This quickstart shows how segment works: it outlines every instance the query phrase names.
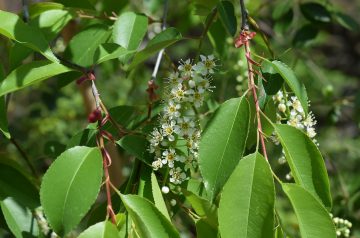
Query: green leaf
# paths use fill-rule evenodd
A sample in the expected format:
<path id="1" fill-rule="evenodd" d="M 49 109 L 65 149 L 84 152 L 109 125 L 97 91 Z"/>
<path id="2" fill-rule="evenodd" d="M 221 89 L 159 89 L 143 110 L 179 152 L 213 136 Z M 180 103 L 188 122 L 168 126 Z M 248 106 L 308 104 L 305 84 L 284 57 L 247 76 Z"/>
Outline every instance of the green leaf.
<path id="1" fill-rule="evenodd" d="M 119 194 L 135 225 L 135 229 L 137 234 L 142 238 L 167 238 L 169 237 L 174 238 L 180 238 L 179 234 L 171 223 L 151 202 L 137 195 L 125 195 Z"/>
<path id="2" fill-rule="evenodd" d="M 117 228 L 115 225 L 108 221 L 103 221 L 105 222 L 100 222 L 96 224 L 91 226 L 88 228 L 77 237 L 79 238 L 120 238 Z"/>
<path id="3" fill-rule="evenodd" d="M 206 221 L 213 229 L 217 229 L 218 225 L 218 221 L 217 208 L 214 203 L 212 204 L 207 200 L 199 196 L 192 192 L 183 189 L 183 194 L 185 195 L 186 199 L 191 205 L 196 213 L 198 215 Z"/>
<path id="4" fill-rule="evenodd" d="M 152 40 L 151 39 L 146 47 L 146 48 L 136 54 L 135 54 L 134 58 L 129 67 L 129 70 L 133 68 L 147 59 L 162 49 L 167 47 L 182 39 L 182 36 L 180 32 L 175 28 L 170 27 L 156 35 Z"/>
<path id="5" fill-rule="evenodd" d="M 275 190 L 272 176 L 272 172 L 268 163 L 261 154 L 257 153 L 246 156 L 242 159 L 237 166 L 228 181 L 224 187 L 219 206 L 219 226 L 221 237 L 226 238 L 238 237 L 247 238 L 267 238 L 272 237 L 274 224 L 274 210 Z"/>
<path id="6" fill-rule="evenodd" d="M 199 151 L 199 165 L 206 189 L 212 201 L 220 191 L 238 162 L 242 157 L 245 149 L 249 128 L 250 109 L 247 100 L 243 97 L 228 100 L 221 105 L 207 126 L 202 136 Z"/>
<path id="7" fill-rule="evenodd" d="M 0 162 L 0 201 L 10 197 L 16 200 L 20 204 L 31 209 L 37 208 L 40 204 L 38 190 L 30 179 L 28 173 L 24 172 L 22 167 L 10 160 L 6 160 L 2 159 Z"/>
<path id="8" fill-rule="evenodd" d="M 96 24 L 90 26 L 79 33 L 72 38 L 65 52 L 65 57 L 69 59 L 72 62 L 82 66 L 87 67 L 91 66 L 97 62 L 101 53 L 97 50 L 101 43 L 105 43 L 110 36 L 111 32 L 108 27 L 108 26 L 100 24 Z"/>
<path id="9" fill-rule="evenodd" d="M 305 17 L 311 21 L 325 23 L 327 23 L 331 21 L 331 16 L 328 10 L 322 5 L 318 3 L 314 2 L 309 2 L 301 4 L 300 5 L 300 9 L 302 13 Z"/>
<path id="10" fill-rule="evenodd" d="M 11 72 L 4 80 L 0 85 L 0 97 L 8 93 L 16 91 L 54 76 L 67 72 L 72 70 L 60 64 L 51 62 L 45 60 L 43 61 L 34 61 L 24 65 L 22 65 Z"/>
<path id="11" fill-rule="evenodd" d="M 49 10 L 42 13 L 37 17 L 31 20 L 30 23 L 31 25 L 36 27 L 40 29 L 43 33 L 47 41 L 52 41 L 56 36 L 68 23 L 73 17 L 73 14 L 69 11 L 67 10 L 56 9 L 52 10 Z"/>
<path id="12" fill-rule="evenodd" d="M 303 108 L 306 115 L 307 115 L 308 111 L 308 99 L 306 90 L 304 84 L 298 80 L 291 68 L 290 68 L 285 64 L 281 61 L 275 60 L 271 62 L 267 60 L 266 61 L 271 63 L 272 67 L 281 75 L 288 85 L 298 98 Z"/>
<path id="13" fill-rule="evenodd" d="M 193 3 L 193 10 L 195 15 L 206 16 L 209 14 L 219 1 L 220 0 L 194 0 Z"/>
<path id="14" fill-rule="evenodd" d="M 118 17 L 114 24 L 112 35 L 113 37 L 113 41 L 128 50 L 136 50 L 139 46 L 141 42 L 147 31 L 148 21 L 147 17 L 141 14 L 137 14 L 133 12 L 125 12 Z"/>
<path id="15" fill-rule="evenodd" d="M 121 57 L 126 56 L 128 57 L 129 56 L 133 55 L 135 51 L 129 51 L 126 49 L 122 47 L 117 44 L 113 43 L 103 43 L 105 44 L 101 44 L 97 49 L 95 53 L 95 64 L 99 64 L 103 62 Z"/>
<path id="16" fill-rule="evenodd" d="M 318 34 L 319 30 L 311 24 L 308 24 L 301 27 L 301 28 L 297 30 L 292 43 L 293 43 L 293 45 L 297 47 L 301 47 L 306 46 L 307 43 L 309 43 L 309 41 L 314 40 Z"/>
<path id="17" fill-rule="evenodd" d="M 223 24 L 225 28 L 231 36 L 235 36 L 237 29 L 237 22 L 234 10 L 234 7 L 232 3 L 228 1 L 222 1 L 218 3 L 217 7 L 220 19 Z"/>
<path id="18" fill-rule="evenodd" d="M 196 237 L 199 238 L 218 238 L 218 231 L 217 229 L 210 225 L 208 219 L 204 218 L 197 220 L 195 226 L 196 224 Z"/>
<path id="19" fill-rule="evenodd" d="M 7 12 L 0 10 L 0 22 L 2 23 L 0 26 L 0 33 L 6 37 L 16 41 L 44 55 L 48 59 L 54 62 L 58 62 L 59 61 L 52 52 L 50 48 L 48 43 L 40 30 L 36 28 L 30 26 L 26 24 L 15 14 Z"/>
<path id="20" fill-rule="evenodd" d="M 152 194 L 153 196 L 155 205 L 162 214 L 171 222 L 171 221 L 166 205 L 164 201 L 163 196 L 161 191 L 156 177 L 154 173 L 152 171 L 151 176 Z"/>
<path id="21" fill-rule="evenodd" d="M 116 142 L 118 144 L 125 150 L 129 153 L 133 155 L 138 159 L 149 165 L 151 165 L 152 161 L 152 157 L 149 153 L 148 149 L 149 147 L 149 143 L 147 139 L 145 137 L 137 135 L 126 135 Z"/>
<path id="22" fill-rule="evenodd" d="M 17 238 L 23 238 L 38 237 L 39 231 L 38 225 L 36 220 L 30 209 L 18 203 L 15 199 L 9 197 L 5 199 L 0 201 L 1 210 L 3 214 L 7 224 L 11 231 L 13 235 Z"/>
<path id="23" fill-rule="evenodd" d="M 283 84 L 284 80 L 282 76 L 272 67 L 272 64 L 266 61 L 264 61 L 261 67 L 262 76 L 264 77 L 263 84 L 265 91 L 267 95 L 274 95 L 279 91 Z"/>
<path id="24" fill-rule="evenodd" d="M 9 62 L 10 68 L 9 70 L 11 71 L 23 64 L 22 63 L 33 51 L 32 49 L 25 46 L 19 43 L 15 42 L 9 51 Z"/>
<path id="25" fill-rule="evenodd" d="M 5 98 L 3 95 L 1 98 L 0 96 L 0 130 L 8 140 L 9 138 L 10 140 L 11 136 L 8 129 L 7 112 L 7 110 Z M 3 69 L 0 65 L 0 83 L 3 81 L 4 77 Z"/>
<path id="26" fill-rule="evenodd" d="M 56 233 L 62 236 L 71 231 L 80 221 L 85 215 L 95 201 L 100 190 L 102 179 L 102 158 L 98 148 L 80 147 L 74 147 L 61 154 L 49 168 L 43 178 L 40 193 L 41 202 L 46 216 L 51 226 Z"/>
<path id="27" fill-rule="evenodd" d="M 327 210 L 307 191 L 303 188 L 295 184 L 282 184 L 282 188 L 290 200 L 293 207 L 299 223 L 301 236 L 303 238 L 337 238 L 336 233 L 334 225 L 330 216 Z"/>
<path id="28" fill-rule="evenodd" d="M 32 4 L 29 6 L 29 10 L 30 18 L 32 19 L 38 16 L 44 12 L 51 10 L 60 10 L 64 8 L 64 7 L 62 4 L 53 2 L 40 2 Z"/>
<path id="29" fill-rule="evenodd" d="M 319 150 L 312 140 L 303 132 L 291 126 L 287 125 L 274 124 L 274 128 L 276 133 L 285 152 L 285 156 L 287 160 L 296 183 L 308 190 L 311 194 L 322 202 L 324 206 L 330 209 L 332 205 L 329 182 L 324 161 Z"/>
<path id="30" fill-rule="evenodd" d="M 213 47 L 221 57 L 224 57 L 225 51 L 227 49 L 226 44 L 223 43 L 227 41 L 226 40 L 227 36 L 226 31 L 223 25 L 220 20 L 216 20 L 218 21 L 214 21 L 211 25 L 208 32 L 207 33 L 210 41 Z"/>
<path id="31" fill-rule="evenodd" d="M 342 26 L 348 29 L 349 30 L 356 32 L 359 32 L 360 30 L 360 26 L 356 21 L 356 20 L 349 15 L 340 12 L 334 12 L 335 20 Z"/>

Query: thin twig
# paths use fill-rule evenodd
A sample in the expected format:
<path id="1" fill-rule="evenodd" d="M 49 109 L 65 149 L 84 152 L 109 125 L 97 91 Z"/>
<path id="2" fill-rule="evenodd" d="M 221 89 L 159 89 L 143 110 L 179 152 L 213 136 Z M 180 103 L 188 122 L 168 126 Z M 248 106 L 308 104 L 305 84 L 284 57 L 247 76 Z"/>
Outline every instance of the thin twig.
<path id="1" fill-rule="evenodd" d="M 13 138 L 10 138 L 11 143 L 14 145 L 21 155 L 21 156 L 25 162 L 28 166 L 30 170 L 34 176 L 34 177 L 39 178 L 39 177 L 36 170 L 27 154 L 26 153 L 22 148 L 18 142 Z"/>

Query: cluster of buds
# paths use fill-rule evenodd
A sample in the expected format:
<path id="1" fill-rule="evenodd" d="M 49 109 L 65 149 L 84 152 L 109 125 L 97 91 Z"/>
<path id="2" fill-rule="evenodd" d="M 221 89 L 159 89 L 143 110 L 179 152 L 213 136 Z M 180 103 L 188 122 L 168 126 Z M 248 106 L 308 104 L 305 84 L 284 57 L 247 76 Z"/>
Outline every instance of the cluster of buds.
<path id="1" fill-rule="evenodd" d="M 335 225 L 336 231 L 337 238 L 338 237 L 349 237 L 350 235 L 350 228 L 352 227 L 352 223 L 349 221 L 345 219 L 337 217 L 333 217 L 333 216 L 334 215 L 330 214 Z"/>
<path id="2" fill-rule="evenodd" d="M 58 237 L 56 233 L 52 231 L 51 234 L 50 231 L 51 231 L 51 228 L 49 226 L 47 219 L 46 219 L 44 214 L 43 209 L 42 207 L 39 207 L 34 210 L 34 216 L 36 220 L 40 230 L 47 238 L 49 234 L 50 233 L 50 235 L 49 237 L 54 238 Z"/>
<path id="3" fill-rule="evenodd" d="M 319 142 L 315 139 L 316 133 L 315 129 L 316 121 L 312 112 L 310 112 L 306 116 L 302 106 L 300 102 L 296 96 L 289 96 L 286 92 L 285 96 L 281 90 L 276 95 L 272 96 L 274 101 L 277 106 L 278 111 L 277 112 L 277 123 L 281 123 L 282 121 L 286 120 L 288 125 L 290 125 L 304 131 L 313 141 L 317 146 Z"/>
<path id="4" fill-rule="evenodd" d="M 214 56 L 206 56 L 200 55 L 201 61 L 195 64 L 189 59 L 185 61 L 180 61 L 180 65 L 177 72 L 171 73 L 167 80 L 169 86 L 164 98 L 164 107 L 160 121 L 161 125 L 153 130 L 149 138 L 150 144 L 149 152 L 155 154 L 155 159 L 152 165 L 155 171 L 165 166 L 169 167 L 170 182 L 174 184 L 179 184 L 188 179 L 187 173 L 189 169 L 197 166 L 198 149 L 201 132 L 200 126 L 196 117 L 193 113 L 193 108 L 198 108 L 202 106 L 204 101 L 205 93 L 213 88 L 210 83 L 212 75 L 217 65 Z"/>

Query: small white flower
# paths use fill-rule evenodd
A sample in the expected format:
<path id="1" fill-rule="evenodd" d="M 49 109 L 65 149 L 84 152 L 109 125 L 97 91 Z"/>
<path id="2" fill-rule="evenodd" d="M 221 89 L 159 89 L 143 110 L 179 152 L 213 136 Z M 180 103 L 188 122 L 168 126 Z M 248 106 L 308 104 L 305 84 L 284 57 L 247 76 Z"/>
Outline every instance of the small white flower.
<path id="1" fill-rule="evenodd" d="M 174 149 L 168 149 L 170 150 L 165 150 L 163 153 L 163 157 L 164 159 L 162 161 L 163 164 L 169 164 L 167 165 L 171 168 L 174 167 L 174 161 L 176 158 L 176 153 Z"/>
<path id="2" fill-rule="evenodd" d="M 170 182 L 176 184 L 180 184 L 187 179 L 186 174 L 182 171 L 180 167 L 175 167 L 177 168 L 172 168 L 169 173 L 171 177 L 170 178 Z"/>
<path id="3" fill-rule="evenodd" d="M 183 89 L 183 88 L 182 84 L 177 84 L 176 87 L 172 88 L 171 93 L 171 94 L 173 98 L 174 99 L 178 102 L 182 101 L 184 98 L 186 93 L 185 92 Z"/>
<path id="4" fill-rule="evenodd" d="M 204 98 L 203 92 L 204 94 L 204 92 L 199 90 L 195 90 L 191 96 L 190 94 L 189 101 L 192 102 L 193 102 L 195 107 L 198 108 L 202 106 Z"/>
<path id="5" fill-rule="evenodd" d="M 193 75 L 193 71 L 194 69 L 192 63 L 190 59 L 188 59 L 185 61 L 182 60 L 179 62 L 180 64 L 178 68 L 179 71 L 181 72 L 182 76 L 187 77 L 191 77 Z"/>
<path id="6" fill-rule="evenodd" d="M 159 157 L 158 159 L 152 162 L 152 166 L 155 171 L 159 169 L 160 168 L 162 168 L 163 164 L 161 159 Z"/>
<path id="7" fill-rule="evenodd" d="M 172 72 L 168 78 L 167 78 L 170 85 L 177 85 L 182 83 L 183 79 L 179 76 L 179 72 L 173 72 L 173 74 Z"/>
<path id="8" fill-rule="evenodd" d="M 314 128 L 313 127 L 309 127 L 307 128 L 306 129 L 306 134 L 311 138 L 315 137 L 317 133 L 316 133 Z"/>
<path id="9" fill-rule="evenodd" d="M 193 121 L 188 117 L 183 117 L 185 118 L 179 118 L 178 121 L 177 121 L 180 128 L 180 132 L 179 135 L 182 136 L 191 136 L 195 131 L 195 122 Z"/>
<path id="10" fill-rule="evenodd" d="M 165 186 L 164 185 L 161 189 L 162 193 L 167 194 L 168 194 L 170 190 L 169 187 Z"/>
<path id="11" fill-rule="evenodd" d="M 209 74 L 213 74 L 216 67 L 217 66 L 215 61 L 216 61 L 213 55 L 206 56 L 202 55 L 200 55 L 201 61 L 202 62 L 198 62 L 195 68 L 196 71 L 200 74 L 204 75 Z"/>
<path id="12" fill-rule="evenodd" d="M 162 124 L 162 130 L 164 135 L 167 136 L 168 140 L 170 141 L 174 141 L 175 139 L 173 133 L 179 133 L 180 128 L 173 119 L 169 122 L 165 122 L 167 123 Z"/>
<path id="13" fill-rule="evenodd" d="M 286 109 L 286 108 L 285 104 L 281 103 L 278 105 L 278 110 L 283 113 L 285 113 Z"/>
<path id="14" fill-rule="evenodd" d="M 156 128 L 152 131 L 151 136 L 150 142 L 153 147 L 158 146 L 163 139 L 163 135 L 161 134 L 157 128 Z"/>
<path id="15" fill-rule="evenodd" d="M 304 113 L 303 107 L 302 106 L 300 102 L 297 98 L 298 97 L 293 96 L 292 98 L 291 96 L 292 102 L 291 106 L 297 111 L 300 113 Z"/>
<path id="16" fill-rule="evenodd" d="M 173 118 L 178 118 L 180 115 L 179 108 L 180 110 L 181 106 L 182 105 L 174 103 L 173 101 L 169 101 L 168 105 L 164 108 L 165 114 L 168 118 L 172 119 Z"/>

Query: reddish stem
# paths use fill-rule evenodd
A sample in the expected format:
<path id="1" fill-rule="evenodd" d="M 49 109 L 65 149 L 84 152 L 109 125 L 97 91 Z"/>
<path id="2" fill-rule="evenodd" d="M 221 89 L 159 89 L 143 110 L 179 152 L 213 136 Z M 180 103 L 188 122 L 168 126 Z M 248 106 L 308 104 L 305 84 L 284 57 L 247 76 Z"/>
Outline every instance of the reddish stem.
<path id="1" fill-rule="evenodd" d="M 245 45 L 245 52 L 247 60 L 248 72 L 249 83 L 249 87 L 252 91 L 253 96 L 255 104 L 257 120 L 257 130 L 258 136 L 260 139 L 261 144 L 262 148 L 262 151 L 266 160 L 268 160 L 264 137 L 262 130 L 262 126 L 261 122 L 260 113 L 261 110 L 259 104 L 256 90 L 256 86 L 254 80 L 254 71 L 252 67 L 253 62 L 250 58 L 250 52 L 251 54 L 249 41 L 246 41 L 244 45 Z"/>

